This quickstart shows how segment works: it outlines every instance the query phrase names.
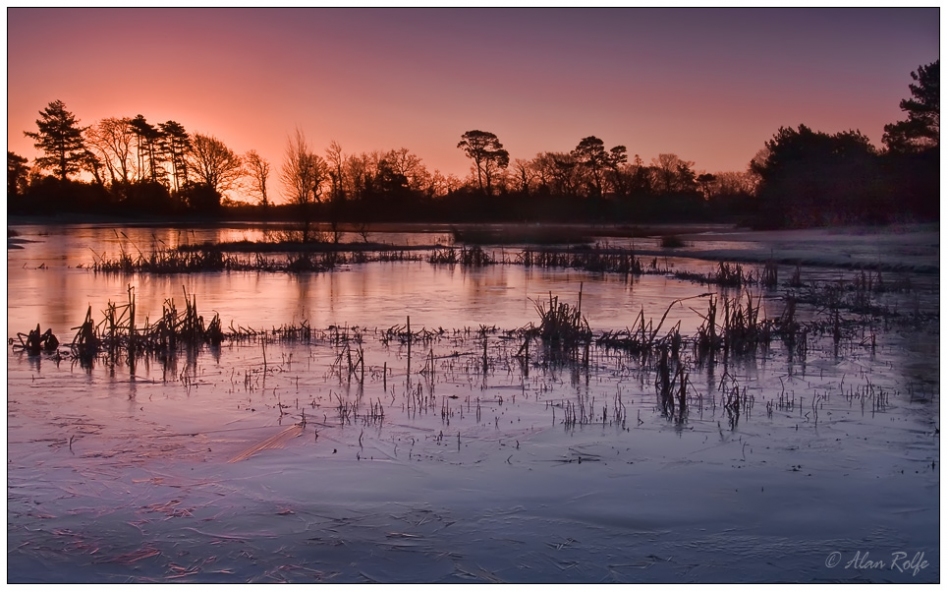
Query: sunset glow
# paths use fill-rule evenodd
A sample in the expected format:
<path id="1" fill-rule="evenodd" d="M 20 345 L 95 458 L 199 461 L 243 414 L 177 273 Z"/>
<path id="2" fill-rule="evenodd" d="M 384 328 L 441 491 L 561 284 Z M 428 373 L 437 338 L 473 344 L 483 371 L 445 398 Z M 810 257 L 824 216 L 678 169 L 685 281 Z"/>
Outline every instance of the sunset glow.
<path id="1" fill-rule="evenodd" d="M 850 582 L 941 582 L 941 316 L 940 7 L 902 9 L 192 8 L 7 8 L 7 579 L 10 584 L 430 583 L 587 584 Z"/>
<path id="2" fill-rule="evenodd" d="M 32 159 L 38 153 L 23 132 L 34 130 L 38 111 L 60 98 L 85 126 L 107 117 L 144 115 L 149 122 L 177 120 L 191 133 L 214 134 L 239 154 L 254 149 L 279 168 L 288 136 L 299 126 L 319 154 L 335 139 L 347 154 L 405 147 L 420 157 L 427 168 L 467 178 L 471 162 L 455 147 L 465 130 L 480 129 L 496 133 L 513 158 L 530 159 L 542 151 L 569 151 L 584 137 L 597 134 L 608 146 L 622 144 L 647 162 L 661 153 L 675 153 L 707 172 L 742 170 L 780 126 L 806 125 L 830 133 L 857 128 L 879 145 L 884 124 L 900 119 L 899 101 L 906 96 L 911 71 L 938 58 L 938 9 L 429 9 L 60 9 L 8 8 L 8 149 Z"/>

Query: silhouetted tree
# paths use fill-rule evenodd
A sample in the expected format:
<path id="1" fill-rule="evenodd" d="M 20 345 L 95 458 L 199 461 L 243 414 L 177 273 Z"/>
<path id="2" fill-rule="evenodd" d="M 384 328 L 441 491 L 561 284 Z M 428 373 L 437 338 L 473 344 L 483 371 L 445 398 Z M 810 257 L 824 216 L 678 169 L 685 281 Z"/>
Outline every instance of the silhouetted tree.
<path id="1" fill-rule="evenodd" d="M 612 147 L 606 157 L 606 165 L 609 172 L 609 179 L 612 185 L 613 192 L 617 194 L 624 194 L 628 191 L 627 184 L 627 177 L 623 171 L 623 167 L 627 164 L 628 160 L 627 150 L 624 144 Z"/>
<path id="2" fill-rule="evenodd" d="M 194 135 L 187 157 L 189 167 L 198 183 L 206 185 L 221 197 L 224 192 L 231 190 L 239 180 L 242 174 L 241 159 L 219 139 L 198 133 Z"/>
<path id="3" fill-rule="evenodd" d="M 433 197 L 443 197 L 459 190 L 462 186 L 462 182 L 453 174 L 444 175 L 439 170 L 435 170 L 429 177 L 429 186 L 428 193 Z"/>
<path id="4" fill-rule="evenodd" d="M 900 109 L 908 114 L 907 119 L 884 126 L 883 142 L 891 152 L 915 152 L 939 147 L 940 123 L 940 59 L 930 64 L 921 66 L 910 75 L 917 84 L 909 84 L 912 99 L 903 99 L 900 103 Z"/>
<path id="5" fill-rule="evenodd" d="M 523 195 L 530 195 L 536 174 L 533 167 L 530 162 L 522 159 L 515 159 L 514 164 L 514 173 L 516 181 L 516 190 Z"/>
<path id="6" fill-rule="evenodd" d="M 102 160 L 97 157 L 95 153 L 88 149 L 83 152 L 80 162 L 80 169 L 91 174 L 96 185 L 100 187 L 104 187 L 104 181 L 102 175 L 103 164 Z"/>
<path id="7" fill-rule="evenodd" d="M 652 162 L 654 181 L 654 188 L 664 193 L 689 192 L 696 190 L 695 175 L 692 169 L 695 163 L 681 159 L 675 154 L 659 154 Z"/>
<path id="8" fill-rule="evenodd" d="M 265 211 L 268 207 L 267 183 L 270 173 L 270 163 L 259 155 L 256 151 L 250 150 L 244 155 L 243 160 L 245 166 L 244 173 L 249 182 L 249 189 L 252 194 L 258 198 Z"/>
<path id="9" fill-rule="evenodd" d="M 636 153 L 632 164 L 628 167 L 629 189 L 629 193 L 639 195 L 651 193 L 653 188 L 652 177 L 652 172 L 650 167 L 646 166 L 640 156 Z"/>
<path id="10" fill-rule="evenodd" d="M 69 175 L 79 171 L 86 150 L 83 135 L 84 128 L 78 127 L 78 122 L 74 115 L 68 111 L 62 101 L 54 100 L 40 114 L 40 119 L 36 120 L 39 132 L 23 132 L 26 136 L 36 140 L 35 147 L 43 151 L 45 155 L 36 159 L 36 163 L 42 168 L 50 170 L 64 183 Z"/>
<path id="11" fill-rule="evenodd" d="M 157 182 L 159 176 L 157 163 L 158 159 L 160 132 L 153 126 L 147 122 L 143 116 L 139 114 L 129 122 L 136 137 L 137 157 L 137 176 L 138 180 L 148 179 L 153 182 Z"/>
<path id="12" fill-rule="evenodd" d="M 710 198 L 712 191 L 711 187 L 717 179 L 715 175 L 708 173 L 704 173 L 697 176 L 696 181 L 700 188 L 705 198 Z"/>
<path id="13" fill-rule="evenodd" d="M 400 148 L 386 152 L 383 158 L 386 164 L 392 172 L 405 178 L 407 187 L 413 191 L 421 192 L 428 182 L 429 175 L 421 159 L 406 148 Z"/>
<path id="14" fill-rule="evenodd" d="M 187 155 L 192 149 L 191 139 L 182 125 L 174 121 L 169 121 L 158 125 L 160 129 L 159 145 L 165 161 L 170 163 L 174 190 L 178 190 L 188 182 L 188 170 Z"/>
<path id="15" fill-rule="evenodd" d="M 603 172 L 607 165 L 607 155 L 602 140 L 594 136 L 590 136 L 582 139 L 576 148 L 570 153 L 577 165 L 588 188 L 588 195 L 595 196 L 602 196 Z"/>
<path id="16" fill-rule="evenodd" d="M 919 68 L 910 74 L 916 83 L 909 85 L 912 98 L 900 101 L 900 108 L 908 114 L 906 119 L 886 126 L 883 141 L 887 148 L 882 164 L 889 186 L 890 206 L 896 206 L 899 211 L 910 216 L 926 219 L 937 219 L 939 215 L 940 197 L 940 65 L 937 61 Z"/>
<path id="17" fill-rule="evenodd" d="M 8 197 L 17 197 L 22 195 L 26 187 L 29 170 L 27 159 L 8 150 Z"/>
<path id="18" fill-rule="evenodd" d="M 118 182 L 126 184 L 130 183 L 132 142 L 135 135 L 130 118 L 106 118 L 89 128 L 86 133 L 87 143 L 104 165 L 109 174 L 109 181 L 114 185 Z"/>
<path id="19" fill-rule="evenodd" d="M 506 169 L 509 164 L 509 153 L 504 148 L 495 134 L 476 130 L 472 130 L 464 133 L 457 147 L 464 151 L 466 155 L 474 161 L 478 182 L 479 189 L 489 195 L 492 193 L 492 181 L 498 170 Z"/>
<path id="20" fill-rule="evenodd" d="M 330 179 L 331 191 L 331 200 L 335 203 L 342 202 L 345 198 L 345 190 L 344 169 L 346 158 L 339 143 L 333 140 L 330 144 L 326 151 L 327 173 Z"/>
<path id="21" fill-rule="evenodd" d="M 857 131 L 844 132 L 833 135 L 813 131 L 801 124 L 798 129 L 783 128 L 768 142 L 766 159 L 761 162 L 755 160 L 751 165 L 753 170 L 760 178 L 758 196 L 761 202 L 761 219 L 758 225 L 771 227 L 820 225 L 864 219 L 868 210 L 876 209 L 881 187 L 877 155 L 868 138 Z"/>
<path id="22" fill-rule="evenodd" d="M 286 191 L 291 203 L 297 206 L 302 225 L 303 242 L 308 242 L 312 215 L 312 205 L 321 202 L 322 188 L 328 175 L 326 162 L 320 157 L 310 152 L 305 136 L 301 130 L 297 128 L 294 138 L 288 138 L 281 174 L 281 181 Z"/>

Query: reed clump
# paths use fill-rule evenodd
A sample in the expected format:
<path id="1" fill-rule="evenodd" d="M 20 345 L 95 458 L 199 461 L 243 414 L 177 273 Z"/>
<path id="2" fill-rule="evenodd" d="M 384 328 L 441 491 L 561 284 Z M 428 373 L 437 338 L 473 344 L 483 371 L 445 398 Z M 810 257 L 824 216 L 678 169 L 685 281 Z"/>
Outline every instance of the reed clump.
<path id="1" fill-rule="evenodd" d="M 117 274 L 147 273 L 156 274 L 168 274 L 237 271 L 253 271 L 295 273 L 322 272 L 330 271 L 341 265 L 374 262 L 392 262 L 419 260 L 419 256 L 402 249 L 393 248 L 389 249 L 379 248 L 370 250 L 362 248 L 347 251 L 344 245 L 326 245 L 323 249 L 307 248 L 305 243 L 299 243 L 299 248 L 293 243 L 279 245 L 285 254 L 274 258 L 266 257 L 263 253 L 281 249 L 266 249 L 255 243 L 247 243 L 247 248 L 240 248 L 240 243 L 215 244 L 205 243 L 198 245 L 182 245 L 176 248 L 155 245 L 147 256 L 140 251 L 134 257 L 123 243 L 116 258 L 108 258 L 96 255 L 96 260 L 90 268 L 96 273 Z M 242 252 L 243 256 L 234 255 L 229 251 Z"/>
<path id="2" fill-rule="evenodd" d="M 591 248 L 581 248 L 562 250 L 544 250 L 524 249 L 515 261 L 525 267 L 564 268 L 578 269 L 600 273 L 615 273 L 629 275 L 642 275 L 644 271 L 641 263 L 633 251 L 625 249 L 608 249 L 598 246 Z"/>
<path id="3" fill-rule="evenodd" d="M 44 332 L 42 332 L 39 322 L 34 330 L 30 330 L 28 334 L 21 333 L 17 333 L 18 344 L 11 338 L 9 343 L 13 346 L 14 350 L 25 351 L 30 355 L 38 355 L 42 352 L 54 352 L 58 350 L 59 345 L 59 341 L 49 328 Z"/>
<path id="4" fill-rule="evenodd" d="M 554 296 L 550 292 L 548 303 L 540 300 L 534 302 L 536 310 L 540 317 L 540 325 L 537 329 L 537 334 L 544 344 L 566 349 L 589 343 L 592 337 L 592 332 L 586 320 L 581 311 L 582 293 L 580 290 L 580 300 L 577 306 L 559 302 L 558 296 Z"/>
<path id="5" fill-rule="evenodd" d="M 683 342 L 680 333 L 680 321 L 673 326 L 664 336 L 656 338 L 672 306 L 679 301 L 675 301 L 668 308 L 657 326 L 653 326 L 653 322 L 650 318 L 647 322 L 644 316 L 644 308 L 640 310 L 636 323 L 630 328 L 624 330 L 610 331 L 603 332 L 596 340 L 597 345 L 611 349 L 623 351 L 631 355 L 647 358 L 657 349 L 667 347 L 677 355 Z"/>
<path id="6" fill-rule="evenodd" d="M 104 273 L 122 273 L 127 274 L 139 272 L 159 274 L 209 272 L 215 272 L 240 269 L 245 267 L 239 260 L 223 253 L 220 249 L 213 248 L 195 251 L 185 251 L 164 247 L 154 247 L 147 256 L 140 252 L 134 258 L 122 244 L 119 256 L 113 260 L 98 256 L 92 266 L 93 272 Z"/>
<path id="7" fill-rule="evenodd" d="M 713 283 L 723 287 L 734 287 L 739 288 L 745 285 L 749 279 L 744 273 L 743 267 L 739 264 L 732 265 L 727 262 L 719 262 L 718 267 L 715 274 Z"/>
<path id="8" fill-rule="evenodd" d="M 655 384 L 657 397 L 663 416 L 673 420 L 680 425 L 684 423 L 687 411 L 687 395 L 688 375 L 685 370 L 684 364 L 680 363 L 677 357 L 671 350 L 668 345 L 662 345 L 659 349 L 659 357 Z"/>
<path id="9" fill-rule="evenodd" d="M 768 261 L 765 265 L 760 275 L 760 285 L 769 289 L 775 289 L 778 285 L 778 271 L 777 264 L 773 261 Z"/>
<path id="10" fill-rule="evenodd" d="M 224 341 L 234 336 L 223 331 L 220 316 L 216 313 L 208 322 L 198 313 L 196 297 L 184 291 L 185 309 L 179 311 L 173 299 L 167 299 L 163 304 L 162 313 L 156 322 L 139 325 L 136 319 L 136 306 L 134 288 L 128 286 L 128 302 L 120 305 L 110 301 L 104 311 L 102 320 L 96 324 L 93 319 L 91 305 L 88 310 L 84 322 L 78 327 L 72 328 L 77 332 L 69 346 L 73 353 L 87 363 L 102 353 L 113 362 L 120 355 L 126 355 L 131 361 L 136 355 L 174 352 L 179 347 L 194 348 L 206 345 L 218 346 Z"/>
<path id="11" fill-rule="evenodd" d="M 465 247 L 458 248 L 448 247 L 439 247 L 430 252 L 428 256 L 428 262 L 433 264 L 444 265 L 450 265 L 459 264 L 465 267 L 480 267 L 497 264 L 495 256 L 491 253 L 482 249 L 480 246 L 474 246 L 469 248 Z"/>
<path id="12" fill-rule="evenodd" d="M 709 297 L 707 312 L 701 317 L 705 320 L 699 328 L 695 343 L 695 349 L 700 359 L 719 351 L 723 351 L 724 355 L 735 354 L 745 354 L 755 350 L 758 345 L 770 343 L 772 322 L 759 317 L 761 298 L 755 300 L 748 291 L 745 303 L 738 299 Z M 719 302 L 724 307 L 719 317 Z"/>

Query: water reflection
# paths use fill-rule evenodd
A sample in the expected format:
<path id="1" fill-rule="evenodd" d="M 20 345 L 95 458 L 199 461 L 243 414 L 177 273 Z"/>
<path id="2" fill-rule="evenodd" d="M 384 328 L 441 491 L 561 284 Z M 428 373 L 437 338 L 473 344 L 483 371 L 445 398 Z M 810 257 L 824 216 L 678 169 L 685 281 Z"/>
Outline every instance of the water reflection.
<path id="1" fill-rule="evenodd" d="M 315 328 L 337 324 L 385 328 L 403 323 L 408 316 L 416 327 L 474 328 L 484 325 L 510 329 L 538 322 L 534 301 L 552 294 L 576 304 L 582 285 L 584 314 L 595 331 L 628 329 L 642 310 L 646 318 L 659 319 L 672 300 L 691 298 L 708 287 L 657 275 L 626 277 L 564 269 L 527 268 L 516 265 L 499 265 L 473 269 L 416 262 L 374 263 L 347 266 L 330 273 L 289 274 L 245 272 L 187 274 L 167 276 L 134 274 L 129 276 L 94 274 L 86 268 L 99 256 L 114 256 L 124 249 L 134 252 L 160 245 L 171 247 L 207 241 L 261 239 L 268 230 L 253 227 L 208 229 L 130 228 L 119 231 L 110 227 L 93 225 L 66 227 L 20 227 L 24 237 L 38 242 L 26 244 L 24 249 L 8 251 L 8 326 L 13 333 L 40 324 L 52 327 L 62 341 L 67 342 L 91 305 L 95 317 L 109 302 L 124 303 L 129 285 L 135 288 L 141 318 L 157 319 L 167 298 L 182 302 L 185 291 L 197 295 L 199 310 L 208 315 L 218 311 L 225 324 L 262 329 L 305 320 Z M 904 357 L 901 366 L 930 368 L 938 360 L 937 340 L 910 331 L 894 355 Z M 682 334 L 693 334 L 702 322 L 703 303 L 688 300 L 669 309 L 666 327 L 680 322 Z M 920 293 L 887 295 L 896 309 L 938 310 L 938 287 L 934 282 Z M 403 244 L 430 244 L 447 239 L 445 233 L 410 235 L 378 235 L 371 238 Z M 786 375 L 807 374 L 806 345 L 787 348 Z M 709 264 L 680 258 L 662 258 L 665 266 L 706 270 Z M 849 277 L 848 272 L 807 270 L 805 276 L 826 278 Z M 781 303 L 763 298 L 761 314 L 773 317 Z M 712 289 L 733 298 L 740 291 Z M 836 352 L 838 358 L 846 358 L 847 352 Z M 921 377 L 925 369 L 912 372 Z"/>

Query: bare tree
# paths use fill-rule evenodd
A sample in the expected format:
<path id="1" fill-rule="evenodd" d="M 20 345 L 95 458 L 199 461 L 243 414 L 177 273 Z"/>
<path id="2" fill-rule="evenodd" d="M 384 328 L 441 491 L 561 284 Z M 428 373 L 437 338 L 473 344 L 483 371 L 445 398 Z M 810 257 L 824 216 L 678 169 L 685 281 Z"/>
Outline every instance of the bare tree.
<path id="1" fill-rule="evenodd" d="M 326 158 L 331 185 L 331 200 L 336 201 L 344 199 L 345 194 L 344 169 L 346 158 L 339 143 L 333 140 L 330 144 L 326 151 Z"/>
<path id="2" fill-rule="evenodd" d="M 408 187 L 415 191 L 421 191 L 428 183 L 430 176 L 419 157 L 411 152 L 406 148 L 402 148 L 395 150 L 391 150 L 384 155 L 384 159 L 392 171 L 396 174 L 404 176 L 408 183 Z"/>
<path id="3" fill-rule="evenodd" d="M 538 176 L 541 187 L 546 187 L 552 195 L 567 196 L 575 196 L 579 185 L 578 164 L 571 153 L 563 153 L 548 152 L 538 154 L 532 165 Z"/>
<path id="4" fill-rule="evenodd" d="M 369 155 L 362 153 L 363 154 L 350 156 L 346 161 L 343 176 L 346 182 L 345 187 L 349 195 L 356 199 L 364 199 L 371 185 L 371 181 L 373 174 L 372 164 Z"/>
<path id="5" fill-rule="evenodd" d="M 288 139 L 280 178 L 290 202 L 298 206 L 303 225 L 303 241 L 308 243 L 311 220 L 311 204 L 321 202 L 322 188 L 328 175 L 328 168 L 325 161 L 320 157 L 310 152 L 305 136 L 298 127 L 294 136 Z"/>
<path id="6" fill-rule="evenodd" d="M 529 195 L 536 176 L 535 170 L 530 161 L 522 159 L 515 159 L 514 164 L 514 172 L 517 182 L 517 190 L 524 195 Z"/>
<path id="7" fill-rule="evenodd" d="M 101 120 L 86 132 L 87 143 L 104 165 L 109 174 L 111 183 L 121 182 L 126 184 L 130 182 L 130 178 L 132 167 L 132 143 L 136 136 L 129 117 L 123 118 L 108 118 Z"/>
<path id="8" fill-rule="evenodd" d="M 269 161 L 263 158 L 254 150 L 250 150 L 244 155 L 243 160 L 245 166 L 244 170 L 244 174 L 248 180 L 249 189 L 260 201 L 265 213 L 269 204 L 267 192 L 267 183 L 271 169 Z"/>
<path id="9" fill-rule="evenodd" d="M 683 160 L 675 154 L 660 154 L 652 162 L 655 171 L 657 188 L 666 193 L 693 190 L 695 186 L 694 173 L 692 169 L 694 162 Z"/>
<path id="10" fill-rule="evenodd" d="M 193 137 L 188 155 L 188 165 L 198 182 L 206 185 L 220 195 L 232 189 L 239 181 L 242 175 L 241 159 L 221 141 L 215 137 L 196 133 Z"/>

